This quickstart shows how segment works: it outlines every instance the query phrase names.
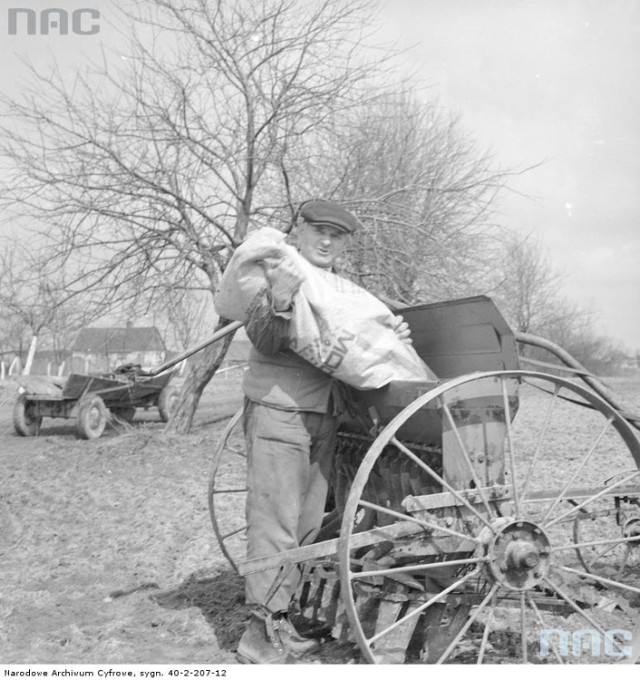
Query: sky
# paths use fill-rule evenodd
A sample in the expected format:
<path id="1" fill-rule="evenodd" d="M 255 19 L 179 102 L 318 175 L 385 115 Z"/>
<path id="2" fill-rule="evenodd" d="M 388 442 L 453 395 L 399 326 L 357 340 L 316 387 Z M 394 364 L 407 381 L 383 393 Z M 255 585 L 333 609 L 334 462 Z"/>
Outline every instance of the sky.
<path id="1" fill-rule="evenodd" d="M 515 169 L 541 165 L 508 182 L 511 189 L 501 207 L 501 222 L 523 233 L 536 235 L 548 249 L 553 266 L 563 275 L 562 290 L 567 297 L 595 313 L 596 331 L 621 341 L 628 349 L 640 348 L 640 70 L 640 3 L 635 0 L 393 0 L 382 9 L 380 36 L 394 40 L 404 51 L 402 60 L 418 82 L 461 118 L 462 125 L 480 146 L 492 150 L 501 166 Z"/>
<path id="2" fill-rule="evenodd" d="M 564 275 L 562 293 L 586 309 L 594 310 L 596 331 L 621 342 L 628 350 L 640 349 L 640 59 L 640 2 L 636 0 L 390 0 L 381 2 L 376 39 L 400 48 L 399 67 L 411 73 L 418 90 L 460 116 L 461 124 L 481 148 L 491 150 L 500 166 L 515 169 L 537 167 L 512 179 L 501 205 L 500 221 L 524 234 L 536 235 L 548 249 L 553 266 Z M 15 94 L 24 85 L 24 58 L 41 67 L 56 62 L 70 74 L 85 65 L 88 58 L 99 58 L 102 50 L 118 50 L 121 39 L 114 25 L 117 14 L 108 0 L 0 0 L 0 89 Z M 90 8 L 100 9 L 99 32 L 93 35 L 8 35 L 7 15 L 10 6 L 39 10 L 56 5 L 67 9 Z"/>

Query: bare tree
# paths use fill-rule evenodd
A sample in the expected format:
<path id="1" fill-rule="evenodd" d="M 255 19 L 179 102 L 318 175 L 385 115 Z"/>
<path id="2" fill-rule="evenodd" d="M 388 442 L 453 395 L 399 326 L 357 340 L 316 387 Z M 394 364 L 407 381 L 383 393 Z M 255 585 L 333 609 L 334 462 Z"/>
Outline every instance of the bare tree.
<path id="1" fill-rule="evenodd" d="M 7 363 L 13 361 L 15 357 L 25 358 L 26 354 L 26 348 L 29 342 L 28 330 L 23 319 L 14 312 L 8 309 L 4 304 L 0 304 L 0 317 L 2 320 L 2 325 L 0 328 L 0 361 Z"/>
<path id="2" fill-rule="evenodd" d="M 212 299 L 208 292 L 195 289 L 183 290 L 167 287 L 163 307 L 154 310 L 154 317 L 162 322 L 164 330 L 163 337 L 172 348 L 183 351 L 203 341 L 211 335 L 210 331 L 214 326 L 216 315 Z"/>
<path id="3" fill-rule="evenodd" d="M 496 287 L 495 296 L 501 310 L 514 330 L 543 337 L 558 345 L 581 364 L 597 374 L 610 376 L 618 371 L 626 354 L 619 343 L 594 331 L 593 313 L 565 296 L 562 289 L 563 276 L 554 269 L 548 251 L 541 241 L 530 236 L 523 238 L 511 233 L 504 244 L 503 265 L 495 274 L 501 279 Z M 544 352 L 527 347 L 522 351 L 545 360 Z"/>
<path id="4" fill-rule="evenodd" d="M 55 351 L 68 344 L 71 336 L 83 326 L 100 317 L 106 310 L 103 300 L 97 292 L 80 292 L 67 289 L 69 271 L 56 268 L 47 251 L 36 250 L 33 245 L 6 242 L 0 252 L 0 311 L 3 311 L 4 343 L 11 343 L 25 364 L 25 373 L 29 372 L 38 341 L 43 341 Z M 27 356 L 26 349 L 28 343 L 30 348 Z"/>
<path id="5" fill-rule="evenodd" d="M 447 299 L 481 291 L 487 287 L 487 273 L 499 242 L 494 213 L 499 193 L 510 175 L 507 171 L 496 169 L 492 155 L 478 151 L 469 134 L 464 131 L 456 118 L 445 112 L 436 100 L 421 102 L 404 89 L 394 92 L 382 92 L 375 100 L 349 112 L 334 134 L 335 152 L 328 157 L 324 174 L 329 179 L 327 192 L 355 208 L 367 227 L 351 251 L 347 268 L 367 288 L 406 303 Z"/>
<path id="6" fill-rule="evenodd" d="M 146 12 L 120 69 L 106 63 L 99 69 L 92 67 L 69 84 L 60 72 L 34 73 L 35 85 L 18 100 L 2 100 L 21 128 L 6 122 L 2 128 L 2 152 L 16 168 L 15 180 L 4 190 L 4 202 L 46 224 L 52 258 L 83 272 L 72 284 L 75 290 L 100 289 L 121 302 L 134 299 L 140 290 L 161 294 L 168 279 L 188 285 L 196 271 L 204 274 L 212 293 L 232 249 L 244 238 L 250 225 L 287 213 L 293 202 L 290 180 L 296 173 L 305 139 L 329 123 L 330 116 L 361 99 L 368 79 L 379 71 L 382 62 L 357 58 L 371 3 L 327 0 L 311 4 L 273 0 L 258 3 L 158 0 L 140 5 Z M 168 427 L 188 431 L 201 392 L 217 368 L 225 347 L 214 346 L 202 352 L 202 361 L 192 367 L 183 391 L 183 399 Z"/>
<path id="7" fill-rule="evenodd" d="M 11 116 L 1 126 L 0 152 L 15 166 L 14 181 L 2 189 L 3 204 L 42 222 L 52 264 L 76 274 L 67 278 L 68 292 L 97 291 L 109 302 L 153 311 L 172 289 L 175 293 L 203 286 L 212 294 L 231 253 L 251 229 L 267 223 L 288 226 L 298 201 L 315 196 L 338 198 L 357 211 L 367 228 L 345 262 L 345 270 L 369 289 L 408 303 L 454 297 L 486 289 L 494 247 L 493 207 L 508 174 L 492 171 L 490 155 L 479 153 L 455 120 L 443 114 L 437 104 L 418 103 L 400 84 L 391 89 L 384 81 L 388 52 L 366 53 L 363 35 L 375 5 L 367 0 L 320 0 L 309 3 L 281 0 L 248 1 L 142 0 L 129 52 L 115 66 L 108 60 L 79 74 L 71 84 L 59 73 L 34 73 L 34 85 L 17 100 L 1 99 Z M 200 396 L 225 354 L 224 342 L 205 349 L 187 377 L 181 403 L 167 428 L 188 431 Z"/>
<path id="8" fill-rule="evenodd" d="M 595 374 L 601 376 L 612 376 L 620 373 L 626 356 L 626 352 L 621 343 L 596 331 L 593 322 L 593 314 L 580 308 L 566 300 L 562 300 L 556 307 L 556 316 L 550 320 L 540 334 L 558 344 L 581 364 Z"/>
<path id="9" fill-rule="evenodd" d="M 571 309 L 561 296 L 561 285 L 563 277 L 553 268 L 548 252 L 542 243 L 530 235 L 523 238 L 512 232 L 505 241 L 501 267 L 496 268 L 498 276 L 502 279 L 498 285 L 496 293 L 502 312 L 516 331 L 542 333 L 559 318 L 571 319 L 574 324 L 579 314 L 578 309 Z"/>

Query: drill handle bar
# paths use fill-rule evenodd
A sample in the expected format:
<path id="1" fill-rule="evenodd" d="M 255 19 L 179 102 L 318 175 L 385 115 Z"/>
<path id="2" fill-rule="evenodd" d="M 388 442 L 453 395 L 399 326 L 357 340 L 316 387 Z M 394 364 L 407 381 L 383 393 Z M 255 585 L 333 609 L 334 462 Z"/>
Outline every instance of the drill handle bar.
<path id="1" fill-rule="evenodd" d="M 208 346 L 240 328 L 244 323 L 235 320 L 214 333 L 209 339 L 204 341 L 196 346 L 185 351 L 179 355 L 171 359 L 164 363 L 159 367 L 148 374 L 152 376 L 157 376 L 180 363 L 185 359 L 193 355 Z"/>

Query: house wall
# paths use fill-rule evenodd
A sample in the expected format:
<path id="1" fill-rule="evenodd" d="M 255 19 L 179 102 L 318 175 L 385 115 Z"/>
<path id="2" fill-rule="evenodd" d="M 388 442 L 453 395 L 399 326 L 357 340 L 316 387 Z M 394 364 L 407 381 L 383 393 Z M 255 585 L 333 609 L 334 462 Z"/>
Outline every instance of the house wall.
<path id="1" fill-rule="evenodd" d="M 71 373 L 93 374 L 96 373 L 108 373 L 113 371 L 124 364 L 140 364 L 143 369 L 147 369 L 156 368 L 164 362 L 164 351 L 144 351 L 146 352 L 118 353 L 106 355 L 100 355 L 88 353 L 74 353 L 71 359 L 69 371 Z"/>

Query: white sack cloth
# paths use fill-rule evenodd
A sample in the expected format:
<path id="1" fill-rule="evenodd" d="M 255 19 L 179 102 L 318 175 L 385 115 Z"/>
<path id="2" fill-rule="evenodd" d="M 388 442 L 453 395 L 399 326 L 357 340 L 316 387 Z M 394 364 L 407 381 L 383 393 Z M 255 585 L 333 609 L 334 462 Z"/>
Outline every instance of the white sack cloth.
<path id="1" fill-rule="evenodd" d="M 395 380 L 431 381 L 435 378 L 413 348 L 400 340 L 394 330 L 395 323 L 394 314 L 379 300 L 357 285 L 328 271 L 315 267 L 299 254 L 296 249 L 285 243 L 283 233 L 272 228 L 263 228 L 255 233 L 237 248 L 226 269 L 216 293 L 215 306 L 218 314 L 229 319 L 246 322 L 247 313 L 256 297 L 268 284 L 265 274 L 266 266 L 290 257 L 306 277 L 293 298 L 294 305 L 290 326 L 290 349 L 323 371 L 357 389 L 377 389 Z"/>

